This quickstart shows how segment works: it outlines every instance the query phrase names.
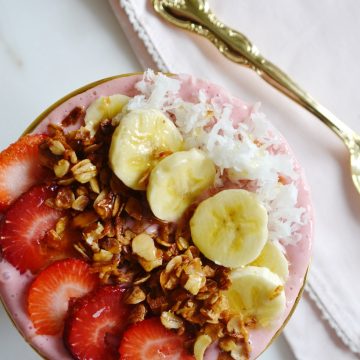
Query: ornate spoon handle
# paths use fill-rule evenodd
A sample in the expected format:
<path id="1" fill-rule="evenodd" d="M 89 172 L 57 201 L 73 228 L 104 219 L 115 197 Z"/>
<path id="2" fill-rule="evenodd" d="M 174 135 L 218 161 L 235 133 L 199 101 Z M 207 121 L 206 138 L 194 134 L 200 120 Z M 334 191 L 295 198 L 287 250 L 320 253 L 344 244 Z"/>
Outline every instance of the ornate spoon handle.
<path id="1" fill-rule="evenodd" d="M 280 69 L 275 65 L 266 59 L 258 52 L 256 47 L 252 44 L 250 48 L 246 47 L 245 50 L 237 36 L 242 35 L 227 27 L 226 32 L 226 36 L 222 39 L 227 46 L 234 49 L 236 53 L 231 53 L 231 49 L 223 54 L 235 61 L 234 57 L 239 56 L 245 58 L 248 66 L 250 67 L 267 82 L 290 98 L 304 107 L 316 116 L 332 130 L 343 140 L 347 143 L 352 137 L 353 130 L 351 129 L 326 108 L 319 103 L 298 85 Z"/>

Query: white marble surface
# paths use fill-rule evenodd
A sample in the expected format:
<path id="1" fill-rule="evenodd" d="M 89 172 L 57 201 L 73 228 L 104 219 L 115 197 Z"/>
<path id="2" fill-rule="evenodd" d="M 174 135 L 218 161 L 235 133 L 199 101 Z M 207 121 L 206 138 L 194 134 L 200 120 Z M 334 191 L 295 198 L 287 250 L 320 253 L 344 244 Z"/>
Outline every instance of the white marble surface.
<path id="1" fill-rule="evenodd" d="M 0 122 L 1 126 L 0 139 L 0 149 L 4 148 L 21 134 L 23 130 L 39 113 L 65 94 L 85 84 L 108 76 L 142 70 L 105 0 L 64 0 L 60 1 L 36 0 L 20 0 L 14 1 L 0 0 Z M 35 360 L 39 358 L 16 331 L 2 307 L 0 305 L 0 359 L 7 360 L 18 359 Z M 295 360 L 284 338 L 280 337 L 261 358 L 261 360 Z"/>

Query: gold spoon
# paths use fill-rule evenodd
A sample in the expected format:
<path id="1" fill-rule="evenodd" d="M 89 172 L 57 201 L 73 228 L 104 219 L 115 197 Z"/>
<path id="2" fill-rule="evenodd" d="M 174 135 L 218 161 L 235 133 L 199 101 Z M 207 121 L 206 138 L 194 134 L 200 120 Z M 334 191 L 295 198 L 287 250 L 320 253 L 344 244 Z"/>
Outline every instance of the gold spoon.
<path id="1" fill-rule="evenodd" d="M 248 38 L 241 33 L 228 27 L 216 18 L 213 12 L 211 11 L 207 0 L 152 0 L 155 11 L 161 15 L 164 19 L 179 27 L 196 33 L 205 37 L 213 43 L 223 55 L 232 61 L 248 67 L 253 70 L 267 82 L 306 109 L 317 117 L 334 132 L 339 136 L 349 150 L 350 156 L 351 171 L 353 182 L 358 192 L 360 193 L 360 135 L 356 133 L 327 109 L 319 103 L 300 87 L 280 69 L 262 56 L 256 46 L 253 45 Z"/>

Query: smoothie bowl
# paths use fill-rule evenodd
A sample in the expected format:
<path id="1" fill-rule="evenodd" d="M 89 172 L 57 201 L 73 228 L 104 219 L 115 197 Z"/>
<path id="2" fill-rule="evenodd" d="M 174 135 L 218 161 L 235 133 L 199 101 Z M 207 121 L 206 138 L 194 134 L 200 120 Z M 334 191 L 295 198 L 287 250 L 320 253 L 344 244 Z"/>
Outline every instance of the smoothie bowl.
<path id="1" fill-rule="evenodd" d="M 143 74 L 132 74 L 103 80 L 85 87 L 61 100 L 40 116 L 26 131 L 25 135 L 0 154 L 0 211 L 2 215 L 0 233 L 0 296 L 11 318 L 26 340 L 45 359 L 254 359 L 260 355 L 282 329 L 294 309 L 303 289 L 310 256 L 313 218 L 309 194 L 302 171 L 283 137 L 271 125 L 256 105 L 249 106 L 217 86 L 187 75 L 169 76 L 149 70 Z"/>

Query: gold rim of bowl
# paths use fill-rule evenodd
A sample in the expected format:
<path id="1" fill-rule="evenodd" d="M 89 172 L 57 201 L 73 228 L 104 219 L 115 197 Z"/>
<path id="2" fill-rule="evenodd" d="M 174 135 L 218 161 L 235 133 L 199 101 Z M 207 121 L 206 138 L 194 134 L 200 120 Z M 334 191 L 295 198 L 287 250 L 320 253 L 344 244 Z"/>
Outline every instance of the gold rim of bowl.
<path id="1" fill-rule="evenodd" d="M 102 79 L 96 81 L 83 86 L 71 92 L 60 99 L 54 103 L 45 110 L 33 121 L 29 125 L 22 134 L 21 137 L 33 131 L 41 121 L 45 119 L 50 113 L 63 103 L 71 98 L 84 92 L 90 89 L 106 82 L 119 78 L 134 76 L 144 74 L 141 72 L 135 72 L 119 75 L 113 76 Z M 270 341 L 264 349 L 259 356 L 265 352 L 269 347 L 278 337 L 281 333 L 293 314 L 302 296 L 306 282 L 309 266 L 308 267 L 304 276 L 303 284 L 293 305 L 288 315 L 284 321 L 281 326 L 274 335 Z M 45 360 L 52 360 L 47 358 L 36 349 L 26 338 L 22 332 L 18 327 L 12 317 L 1 297 L 0 296 L 0 300 L 7 314 L 17 330 L 34 351 L 42 358 Z M 166 74 L 169 75 L 175 75 L 173 74 Z"/>

